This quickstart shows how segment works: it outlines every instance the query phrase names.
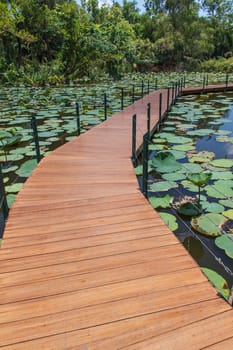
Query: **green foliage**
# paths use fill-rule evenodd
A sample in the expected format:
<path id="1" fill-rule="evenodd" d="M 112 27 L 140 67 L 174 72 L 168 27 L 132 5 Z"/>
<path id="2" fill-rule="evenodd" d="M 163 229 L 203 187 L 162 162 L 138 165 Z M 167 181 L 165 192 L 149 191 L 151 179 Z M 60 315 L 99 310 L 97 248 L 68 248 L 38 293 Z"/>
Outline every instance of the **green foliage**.
<path id="1" fill-rule="evenodd" d="M 50 84 L 58 84 L 78 78 L 86 77 L 95 80 L 100 76 L 107 73 L 115 78 L 119 78 L 124 73 L 136 70 L 141 71 L 167 69 L 184 69 L 193 70 L 198 68 L 217 71 L 232 72 L 233 33 L 232 26 L 233 11 L 229 0 L 205 1 L 203 5 L 209 16 L 201 17 L 198 11 L 199 2 L 194 0 L 190 1 L 169 1 L 145 0 L 146 13 L 139 13 L 134 0 L 130 1 L 124 0 L 121 7 L 116 1 L 111 5 L 102 4 L 97 0 L 82 0 L 80 6 L 75 0 L 54 0 L 39 2 L 35 0 L 13 0 L 9 2 L 0 0 L 0 80 L 9 83 L 20 83 L 41 85 Z M 215 60 L 218 56 L 229 57 L 228 59 Z M 208 59 L 212 61 L 203 62 Z"/>
<path id="2" fill-rule="evenodd" d="M 228 299 L 230 296 L 230 289 L 226 280 L 220 275 L 216 272 L 210 269 L 206 268 L 203 267 L 202 270 L 203 272 L 213 284 L 221 295 L 226 299 Z"/>
<path id="3" fill-rule="evenodd" d="M 200 68 L 200 69 L 205 71 L 208 72 L 219 72 L 232 73 L 233 71 L 233 57 L 226 58 L 222 57 L 217 59 L 215 58 L 209 60 L 201 63 Z"/>
<path id="4" fill-rule="evenodd" d="M 191 222 L 192 227 L 198 232 L 204 235 L 211 237 L 216 237 L 221 235 L 221 227 L 226 220 L 226 219 L 223 215 L 216 213 L 206 213 L 208 214 L 203 214 L 197 218 L 193 218 Z"/>

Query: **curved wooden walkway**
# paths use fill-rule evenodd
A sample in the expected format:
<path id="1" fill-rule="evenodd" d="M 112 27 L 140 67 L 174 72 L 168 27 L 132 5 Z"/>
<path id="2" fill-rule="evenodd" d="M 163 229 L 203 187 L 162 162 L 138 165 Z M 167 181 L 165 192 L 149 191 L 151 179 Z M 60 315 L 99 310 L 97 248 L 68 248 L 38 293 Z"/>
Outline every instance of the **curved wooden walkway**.
<path id="1" fill-rule="evenodd" d="M 146 130 L 146 104 L 151 101 L 153 125 L 158 117 L 158 91 L 144 98 L 78 138 L 56 150 L 42 161 L 29 179 L 17 198 L 10 213 L 4 236 L 3 247 L 0 252 L 0 347 L 7 350 L 72 349 L 86 350 L 131 349 L 161 350 L 202 349 L 215 350 L 233 347 L 233 309 L 221 299 L 183 247 L 165 225 L 140 192 L 131 162 L 131 116 L 137 112 L 138 124 L 138 147 Z M 166 108 L 167 90 L 163 90 L 163 112 Z"/>

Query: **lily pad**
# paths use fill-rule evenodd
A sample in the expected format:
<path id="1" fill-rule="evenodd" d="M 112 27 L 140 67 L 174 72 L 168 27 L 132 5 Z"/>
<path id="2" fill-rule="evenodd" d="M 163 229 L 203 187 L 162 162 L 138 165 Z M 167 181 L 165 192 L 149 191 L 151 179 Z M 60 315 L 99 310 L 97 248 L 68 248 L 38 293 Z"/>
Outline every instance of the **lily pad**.
<path id="1" fill-rule="evenodd" d="M 194 147 L 193 143 L 184 143 L 186 144 L 176 145 L 172 147 L 173 150 L 182 151 L 188 152 L 187 151 L 195 150 L 195 145 Z"/>
<path id="2" fill-rule="evenodd" d="M 199 164 L 193 163 L 183 163 L 182 165 L 182 169 L 179 171 L 182 171 L 184 173 L 200 173 L 204 170 L 203 169 Z"/>
<path id="3" fill-rule="evenodd" d="M 179 185 L 175 182 L 171 181 L 159 181 L 155 183 L 150 186 L 150 191 L 155 192 L 160 192 L 167 191 L 172 188 L 177 188 L 178 186 Z"/>
<path id="4" fill-rule="evenodd" d="M 198 153 L 193 155 L 190 158 L 189 156 L 189 161 L 192 163 L 206 163 L 210 162 L 213 158 L 214 160 L 215 154 L 213 152 L 203 151 L 202 151 Z"/>
<path id="5" fill-rule="evenodd" d="M 182 204 L 178 207 L 177 211 L 180 215 L 189 216 L 196 216 L 202 213 L 202 208 L 200 204 L 193 202 L 187 202 Z"/>
<path id="6" fill-rule="evenodd" d="M 160 151 L 152 160 L 152 166 L 156 168 L 156 172 L 157 171 L 161 173 L 166 173 L 175 171 L 180 169 L 181 167 L 181 166 L 176 160 L 173 154 L 172 154 L 168 151 L 163 151 L 165 152 Z"/>
<path id="7" fill-rule="evenodd" d="M 199 191 L 197 186 L 193 184 L 188 180 L 183 180 L 181 183 L 182 186 L 187 190 L 191 192 L 197 192 Z"/>
<path id="8" fill-rule="evenodd" d="M 22 188 L 24 184 L 22 183 L 17 183 L 7 186 L 5 186 L 5 189 L 7 193 L 15 193 L 19 192 Z"/>
<path id="9" fill-rule="evenodd" d="M 215 240 L 215 244 L 221 249 L 225 250 L 226 255 L 232 259 L 233 259 L 233 234 L 225 234 L 221 236 L 216 238 Z"/>
<path id="10" fill-rule="evenodd" d="M 226 217 L 232 220 L 233 220 L 233 209 L 228 209 L 230 210 L 223 211 L 223 213 L 222 214 Z"/>
<path id="11" fill-rule="evenodd" d="M 134 168 L 135 172 L 137 176 L 142 176 L 143 174 L 143 165 L 138 165 L 138 166 Z M 153 169 L 148 163 L 148 172 L 149 174 L 152 170 L 153 172 Z"/>
<path id="12" fill-rule="evenodd" d="M 36 166 L 37 165 L 37 161 L 34 159 L 30 160 L 29 160 L 22 164 L 18 170 L 15 172 L 20 176 L 25 177 L 29 177 Z"/>
<path id="13" fill-rule="evenodd" d="M 162 219 L 165 223 L 170 229 L 170 230 L 174 231 L 178 229 L 178 224 L 175 216 L 171 214 L 164 212 L 160 212 L 159 214 Z"/>
<path id="14" fill-rule="evenodd" d="M 201 172 L 203 173 L 189 173 L 187 176 L 188 180 L 192 182 L 195 185 L 200 187 L 201 186 L 207 183 L 211 178 L 212 173 L 207 173 Z"/>
<path id="15" fill-rule="evenodd" d="M 230 171 L 224 171 L 218 172 L 214 171 L 213 170 L 211 179 L 214 180 L 228 180 L 233 179 L 233 173 Z"/>
<path id="16" fill-rule="evenodd" d="M 224 206 L 226 207 L 233 208 L 233 201 L 229 199 L 223 199 L 219 200 L 219 203 Z"/>
<path id="17" fill-rule="evenodd" d="M 218 180 L 212 185 L 207 185 L 205 188 L 205 190 L 209 196 L 214 198 L 221 199 L 233 198 L 233 181 L 231 180 Z"/>
<path id="18" fill-rule="evenodd" d="M 212 283 L 221 295 L 222 295 L 227 301 L 230 295 L 230 289 L 226 280 L 220 275 L 216 272 L 208 268 L 205 268 L 203 267 L 201 268 L 203 272 Z"/>
<path id="19" fill-rule="evenodd" d="M 213 213 L 217 213 L 222 214 L 224 210 L 224 208 L 221 204 L 217 203 L 211 203 L 207 201 L 203 201 L 202 203 L 201 201 L 202 206 L 205 211 Z"/>
<path id="20" fill-rule="evenodd" d="M 12 205 L 16 197 L 16 194 L 11 194 L 11 193 L 7 195 L 7 203 L 9 208 L 11 208 Z"/>
<path id="21" fill-rule="evenodd" d="M 186 175 L 182 173 L 176 172 L 171 172 L 173 173 L 168 173 L 162 174 L 162 178 L 168 181 L 180 181 L 185 179 L 186 177 Z"/>
<path id="22" fill-rule="evenodd" d="M 210 164 L 211 165 L 215 167 L 227 168 L 231 168 L 233 165 L 233 160 L 231 159 L 218 159 L 211 161 Z"/>
<path id="23" fill-rule="evenodd" d="M 171 203 L 174 197 L 168 194 L 167 195 L 160 197 L 154 197 L 156 196 L 149 197 L 149 201 L 151 204 L 153 208 L 169 208 L 171 207 Z"/>
<path id="24" fill-rule="evenodd" d="M 200 216 L 191 220 L 191 225 L 194 229 L 197 232 L 210 237 L 216 237 L 221 235 L 222 234 L 221 229 L 221 227 L 226 220 L 226 219 L 223 215 L 214 213 L 206 213 L 208 214 L 203 214 Z"/>

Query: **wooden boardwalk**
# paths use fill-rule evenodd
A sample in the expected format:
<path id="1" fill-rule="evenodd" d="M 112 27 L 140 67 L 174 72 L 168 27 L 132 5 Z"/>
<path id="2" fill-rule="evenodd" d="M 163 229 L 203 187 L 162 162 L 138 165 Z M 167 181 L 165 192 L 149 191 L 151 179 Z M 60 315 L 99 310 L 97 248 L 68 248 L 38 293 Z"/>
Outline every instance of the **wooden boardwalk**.
<path id="1" fill-rule="evenodd" d="M 11 350 L 61 350 L 67 349 L 88 350 L 129 349 L 164 350 L 199 349 L 218 350 L 233 347 L 233 309 L 219 297 L 193 260 L 151 207 L 138 189 L 138 185 L 131 162 L 131 117 L 136 112 L 138 121 L 137 140 L 139 146 L 146 128 L 146 104 L 151 101 L 152 125 L 157 122 L 159 92 L 154 92 L 100 125 L 61 147 L 42 160 L 17 197 L 9 217 L 0 254 L 0 348 Z M 163 90 L 163 112 L 167 103 L 167 91 Z"/>

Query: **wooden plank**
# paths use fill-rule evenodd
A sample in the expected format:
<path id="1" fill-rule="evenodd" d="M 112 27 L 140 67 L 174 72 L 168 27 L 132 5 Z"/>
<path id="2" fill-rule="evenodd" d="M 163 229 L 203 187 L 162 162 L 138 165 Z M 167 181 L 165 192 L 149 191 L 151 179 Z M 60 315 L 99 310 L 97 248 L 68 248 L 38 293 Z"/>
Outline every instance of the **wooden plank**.
<path id="1" fill-rule="evenodd" d="M 33 349 L 127 349 L 156 349 L 153 344 L 159 344 L 159 349 L 171 349 L 190 348 L 189 340 L 195 338 L 191 349 L 213 346 L 230 341 L 229 331 L 232 327 L 230 306 L 218 297 L 216 292 L 201 272 L 193 260 L 140 193 L 130 158 L 131 148 L 132 115 L 137 113 L 137 146 L 141 145 L 143 133 L 147 130 L 146 115 L 146 104 L 151 101 L 151 124 L 155 125 L 158 119 L 158 105 L 160 91 L 156 91 L 69 143 L 61 147 L 41 161 L 17 197 L 10 214 L 0 255 L 1 264 L 0 279 L 0 346 L 8 350 Z M 207 324 L 213 331 L 218 324 L 221 328 L 212 339 L 207 333 Z M 162 90 L 163 95 L 162 114 L 167 109 L 167 90 Z M 230 324 L 224 332 L 223 324 L 225 315 Z"/>
<path id="2" fill-rule="evenodd" d="M 171 293 L 176 288 L 199 284 L 206 281 L 204 276 L 196 266 L 195 268 L 154 276 L 136 278 L 117 283 L 107 284 L 100 286 L 95 286 L 95 288 L 90 288 L 76 291 L 76 290 L 69 292 L 69 301 L 67 306 L 67 293 L 62 293 L 58 295 L 45 296 L 41 299 L 29 300 L 1 306 L 1 317 L 0 324 L 10 322 L 37 317 L 70 311 L 76 309 L 82 309 L 94 305 L 103 304 L 120 300 L 133 298 L 137 296 L 144 295 L 149 293 L 162 292 L 170 290 Z M 124 271 L 122 271 L 122 275 L 124 276 Z M 53 284 L 56 284 L 55 279 Z"/>
<path id="3" fill-rule="evenodd" d="M 56 349 L 77 350 L 81 350 L 118 349 L 144 339 L 150 334 L 158 335 L 180 327 L 190 323 L 190 313 L 192 316 L 192 322 L 208 317 L 216 313 L 216 306 L 219 310 L 219 313 L 224 311 L 223 303 L 218 299 L 208 301 L 200 302 L 196 304 L 191 304 L 170 310 L 166 310 L 159 313 L 152 313 L 134 318 L 129 319 L 85 329 L 77 330 L 68 333 L 63 333 L 43 338 L 38 338 L 34 340 L 18 343 L 4 347 L 7 350 L 36 350 L 41 349 L 52 350 Z"/>
<path id="4" fill-rule="evenodd" d="M 186 348 L 191 350 L 202 349 L 221 341 L 225 341 L 225 339 L 232 336 L 233 319 L 232 314 L 232 310 L 229 310 L 222 313 L 207 318 L 170 332 L 157 337 L 153 337 L 150 339 L 139 343 L 133 344 L 130 346 L 122 347 L 122 349 L 126 349 L 128 350 L 132 349 L 136 350 L 144 348 L 150 350 L 159 350 L 163 347 L 170 350 L 179 350 L 182 348 Z M 215 331 L 210 332 L 210 329 Z M 173 341 L 175 336 L 175 342 Z"/>
<path id="5" fill-rule="evenodd" d="M 45 296 L 54 295 L 96 287 L 103 285 L 138 279 L 144 277 L 161 275 L 193 268 L 195 266 L 192 260 L 186 255 L 180 255 L 182 256 L 167 257 L 166 264 L 159 265 L 157 259 L 135 263 L 118 267 L 118 266 L 103 270 L 94 271 L 90 270 L 89 272 L 81 273 L 66 270 L 63 274 L 52 276 L 43 280 L 21 281 L 20 276 L 14 285 L 11 280 L 0 288 L 0 304 L 2 304 L 25 300 L 31 300 L 35 298 L 41 298 Z"/>
<path id="6" fill-rule="evenodd" d="M 37 317 L 20 321 L 1 324 L 0 331 L 0 346 L 8 345 L 14 343 L 30 340 L 55 334 L 65 333 L 80 329 L 87 328 L 114 322 L 151 313 L 158 312 L 200 302 L 210 300 L 217 300 L 216 296 L 212 288 L 208 288 L 209 282 L 205 282 L 189 286 L 176 288 L 176 293 L 171 293 L 170 290 L 166 290 L 162 293 L 158 292 L 141 295 L 127 299 L 121 299 L 116 301 L 68 311 L 45 316 Z M 189 315 L 191 321 L 193 315 Z M 14 339 L 11 338 L 14 333 Z"/>

